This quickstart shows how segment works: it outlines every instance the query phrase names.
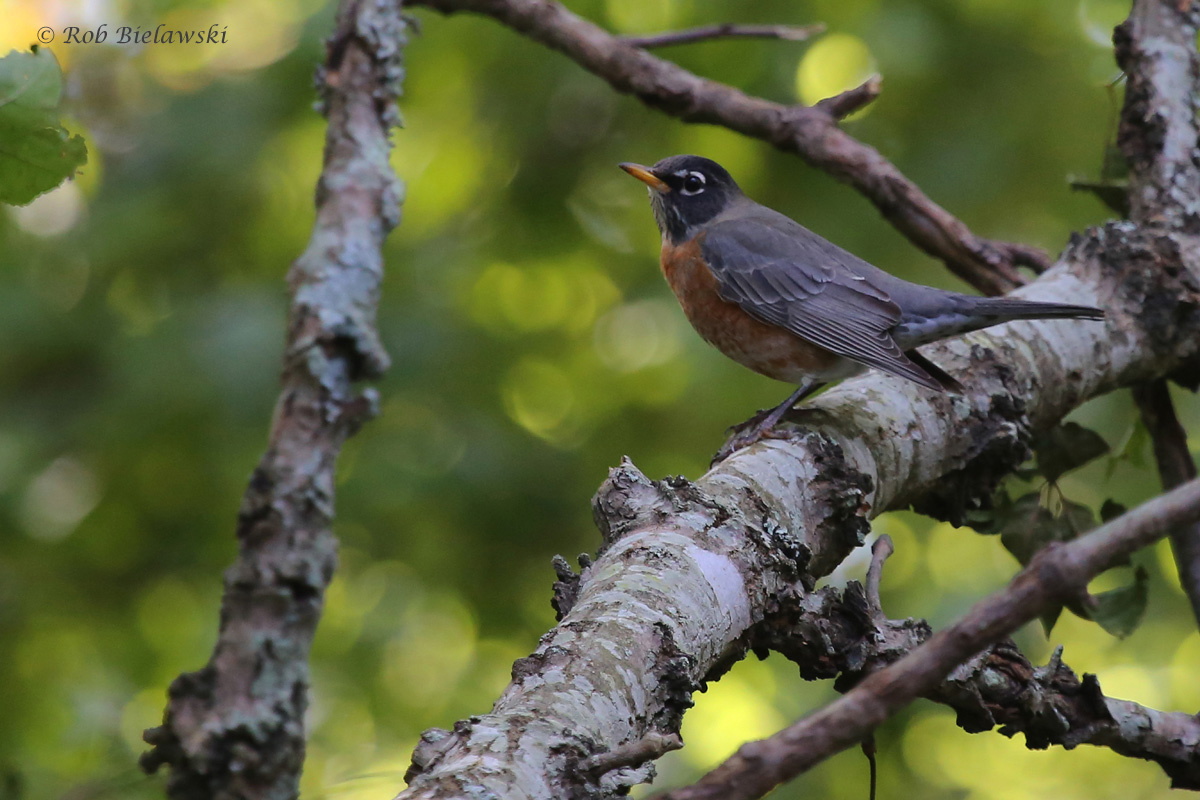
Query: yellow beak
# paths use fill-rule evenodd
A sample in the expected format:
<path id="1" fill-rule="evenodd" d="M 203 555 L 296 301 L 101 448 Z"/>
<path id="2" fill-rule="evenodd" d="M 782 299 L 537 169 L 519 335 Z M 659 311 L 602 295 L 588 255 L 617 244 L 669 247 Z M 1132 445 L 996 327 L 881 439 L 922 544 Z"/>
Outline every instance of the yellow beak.
<path id="1" fill-rule="evenodd" d="M 671 191 L 670 186 L 653 173 L 649 168 L 635 163 L 627 162 L 622 162 L 618 166 L 632 176 L 646 184 L 652 189 L 660 193 L 667 193 Z"/>

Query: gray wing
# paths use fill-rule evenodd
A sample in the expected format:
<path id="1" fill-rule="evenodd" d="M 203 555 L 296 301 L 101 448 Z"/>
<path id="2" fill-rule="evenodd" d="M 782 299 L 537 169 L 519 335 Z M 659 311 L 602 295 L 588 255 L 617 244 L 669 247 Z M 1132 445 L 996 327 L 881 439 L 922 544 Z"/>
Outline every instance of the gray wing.
<path id="1" fill-rule="evenodd" d="M 720 295 L 763 322 L 785 328 L 797 336 L 837 354 L 939 391 L 945 387 L 906 356 L 891 334 L 902 316 L 901 309 L 873 279 L 880 271 L 783 216 L 759 206 L 756 216 L 742 215 L 710 224 L 701 243 L 702 252 L 718 282 Z"/>

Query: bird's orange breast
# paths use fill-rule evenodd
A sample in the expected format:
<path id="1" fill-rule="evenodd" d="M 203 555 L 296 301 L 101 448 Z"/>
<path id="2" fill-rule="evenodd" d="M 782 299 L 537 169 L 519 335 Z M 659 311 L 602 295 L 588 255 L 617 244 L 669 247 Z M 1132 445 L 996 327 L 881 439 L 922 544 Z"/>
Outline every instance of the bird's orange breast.
<path id="1" fill-rule="evenodd" d="M 704 339 L 733 360 L 759 373 L 778 380 L 797 383 L 805 377 L 835 372 L 843 359 L 830 351 L 799 338 L 787 330 L 757 320 L 738 305 L 724 300 L 719 293 L 717 280 L 704 261 L 700 246 L 702 236 L 677 246 L 664 241 L 661 253 L 662 272 L 693 327 Z"/>

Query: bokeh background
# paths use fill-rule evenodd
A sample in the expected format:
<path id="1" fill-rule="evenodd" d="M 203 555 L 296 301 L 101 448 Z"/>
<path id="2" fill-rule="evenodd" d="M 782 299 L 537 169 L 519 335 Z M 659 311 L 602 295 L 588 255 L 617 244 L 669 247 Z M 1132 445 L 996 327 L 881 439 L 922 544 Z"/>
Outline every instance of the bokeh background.
<path id="1" fill-rule="evenodd" d="M 302 789 L 307 798 L 388 798 L 397 790 L 419 731 L 489 710 L 511 667 L 552 623 L 550 557 L 595 550 L 588 498 L 624 453 L 651 476 L 702 474 L 725 429 L 790 390 L 728 362 L 691 333 L 657 271 L 657 236 L 642 188 L 614 166 L 689 151 L 721 160 L 751 194 L 873 262 L 912 279 L 954 288 L 956 280 L 894 232 L 863 198 L 796 159 L 717 128 L 685 125 L 641 107 L 566 61 L 488 20 L 419 13 L 425 32 L 408 47 L 404 129 L 395 133 L 394 165 L 409 187 L 402 226 L 389 238 L 380 328 L 395 365 L 380 385 L 383 414 L 348 445 L 340 465 L 338 511 L 341 563 L 315 645 L 310 748 Z M 286 302 L 283 273 L 306 244 L 323 135 L 310 80 L 333 9 L 317 0 L 0 2 L 0 48 L 27 48 L 41 25 L 228 26 L 227 45 L 199 47 L 50 46 L 67 72 L 69 127 L 87 136 L 90 159 L 81 176 L 25 207 L 0 209 L 0 799 L 161 797 L 161 781 L 136 770 L 142 728 L 158 724 L 169 680 L 204 663 L 214 640 L 221 573 L 234 557 L 234 518 L 244 484 L 263 447 L 276 388 Z M 1061 249 L 1070 234 L 1110 215 L 1094 197 L 1068 190 L 1068 175 L 1097 176 L 1121 97 L 1108 36 L 1128 4 L 1107 0 L 691 0 L 575 0 L 571 8 L 616 31 L 634 33 L 720 21 L 828 24 L 827 34 L 807 44 L 731 40 L 663 51 L 688 68 L 780 102 L 815 101 L 881 72 L 883 97 L 847 124 L 980 234 Z M 1169 782 L 1157 767 L 1089 748 L 1032 752 L 998 734 L 964 735 L 948 711 L 921 701 L 880 730 L 881 798 L 1165 798 Z M 1123 642 L 1067 614 L 1053 633 L 1074 668 L 1097 673 L 1106 692 L 1166 709 L 1200 710 L 1200 644 L 1164 545 L 1136 557 L 1153 575 L 1146 622 Z M 883 579 L 885 610 L 946 624 L 1017 568 L 997 540 L 899 512 L 876 521 L 898 546 Z M 833 696 L 829 685 L 803 683 L 785 660 L 747 661 L 700 695 L 683 728 L 687 748 L 664 759 L 659 785 L 686 782 L 750 738 L 766 735 Z M 1108 496 L 1132 505 L 1156 493 L 1158 479 L 1123 392 L 1091 404 L 1073 416 L 1104 435 L 1115 453 L 1062 480 L 1067 497 L 1096 507 Z M 866 762 L 856 751 L 835 758 L 772 796 L 867 796 Z M 1043 663 L 1053 647 L 1036 624 L 1019 635 L 1028 653 Z M 1186 424 L 1200 432 L 1200 411 L 1192 396 L 1177 395 Z M 861 550 L 832 579 L 862 576 Z"/>

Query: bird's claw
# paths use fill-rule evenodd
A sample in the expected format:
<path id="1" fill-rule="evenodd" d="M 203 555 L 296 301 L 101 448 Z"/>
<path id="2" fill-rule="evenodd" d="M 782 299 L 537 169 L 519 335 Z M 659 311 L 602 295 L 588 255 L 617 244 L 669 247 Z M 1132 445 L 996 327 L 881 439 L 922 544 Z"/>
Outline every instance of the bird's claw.
<path id="1" fill-rule="evenodd" d="M 727 458 L 735 452 L 765 439 L 787 439 L 791 436 L 788 431 L 779 429 L 773 426 L 767 427 L 762 424 L 765 420 L 767 415 L 761 413 L 750 420 L 730 429 L 733 433 L 719 449 L 713 459 L 710 466 L 715 465 Z"/>

